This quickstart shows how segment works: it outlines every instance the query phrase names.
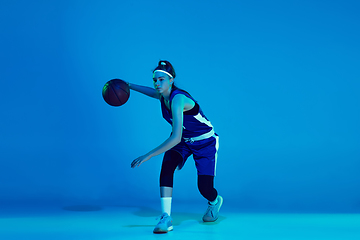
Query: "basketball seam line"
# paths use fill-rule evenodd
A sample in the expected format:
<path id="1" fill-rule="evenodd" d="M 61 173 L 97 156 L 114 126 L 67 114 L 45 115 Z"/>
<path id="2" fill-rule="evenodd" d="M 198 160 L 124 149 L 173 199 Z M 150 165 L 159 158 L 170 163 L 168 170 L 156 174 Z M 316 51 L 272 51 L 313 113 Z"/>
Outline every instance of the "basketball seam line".
<path id="1" fill-rule="evenodd" d="M 123 104 L 122 102 L 117 95 L 113 87 L 111 85 L 111 88 L 114 93 L 114 94 L 120 103 Z M 120 89 L 122 90 L 121 87 Z"/>

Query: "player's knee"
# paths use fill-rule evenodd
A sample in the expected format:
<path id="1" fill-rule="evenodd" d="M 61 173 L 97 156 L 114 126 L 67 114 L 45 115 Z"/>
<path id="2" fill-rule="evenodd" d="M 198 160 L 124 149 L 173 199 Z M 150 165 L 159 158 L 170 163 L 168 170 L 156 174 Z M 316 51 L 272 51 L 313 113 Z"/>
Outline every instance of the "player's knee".
<path id="1" fill-rule="evenodd" d="M 210 201 L 211 201 L 215 200 L 217 196 L 217 192 L 213 185 L 213 181 L 214 177 L 213 176 L 203 175 L 199 175 L 198 178 L 198 187 L 199 191 L 203 197 Z"/>
<path id="2" fill-rule="evenodd" d="M 160 187 L 173 187 L 173 173 L 172 175 L 170 174 L 168 175 L 164 174 L 160 174 Z"/>
<path id="3" fill-rule="evenodd" d="M 160 177 L 160 186 L 173 187 L 173 183 L 174 171 L 172 168 L 166 166 L 166 164 L 163 164 L 163 166 L 161 170 Z"/>
<path id="4" fill-rule="evenodd" d="M 169 187 L 173 187 L 173 178 L 175 170 L 178 165 L 182 160 L 182 156 L 177 152 L 172 150 L 165 152 L 160 175 L 160 186 Z"/>

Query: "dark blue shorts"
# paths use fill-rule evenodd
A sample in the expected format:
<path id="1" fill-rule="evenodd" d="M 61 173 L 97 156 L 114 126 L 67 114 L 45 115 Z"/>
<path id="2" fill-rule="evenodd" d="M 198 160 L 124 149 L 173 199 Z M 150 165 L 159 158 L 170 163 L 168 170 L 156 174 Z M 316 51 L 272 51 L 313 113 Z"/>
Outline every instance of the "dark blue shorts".
<path id="1" fill-rule="evenodd" d="M 216 134 L 209 138 L 197 141 L 192 142 L 188 142 L 183 139 L 180 143 L 171 149 L 176 151 L 180 153 L 183 158 L 182 164 L 179 164 L 178 169 L 181 169 L 184 165 L 187 159 L 192 155 L 196 166 L 198 175 L 207 175 L 216 176 L 217 155 L 219 146 L 219 138 Z"/>

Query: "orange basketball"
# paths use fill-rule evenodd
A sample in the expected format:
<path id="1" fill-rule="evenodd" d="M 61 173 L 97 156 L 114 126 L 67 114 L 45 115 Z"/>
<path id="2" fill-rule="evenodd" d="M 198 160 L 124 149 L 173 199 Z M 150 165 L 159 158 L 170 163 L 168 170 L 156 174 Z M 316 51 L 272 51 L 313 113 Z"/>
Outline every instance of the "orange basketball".
<path id="1" fill-rule="evenodd" d="M 112 79 L 105 84 L 102 90 L 102 95 L 105 102 L 112 106 L 120 106 L 126 103 L 128 100 L 130 96 L 130 89 L 127 83 L 124 81 L 120 79 Z"/>

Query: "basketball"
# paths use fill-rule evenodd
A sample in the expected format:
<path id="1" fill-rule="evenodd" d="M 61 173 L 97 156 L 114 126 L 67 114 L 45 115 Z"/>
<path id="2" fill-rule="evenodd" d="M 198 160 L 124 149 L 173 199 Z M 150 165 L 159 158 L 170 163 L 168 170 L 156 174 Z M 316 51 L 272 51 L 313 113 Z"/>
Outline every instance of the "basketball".
<path id="1" fill-rule="evenodd" d="M 112 79 L 105 84 L 102 90 L 102 95 L 105 102 L 112 106 L 120 106 L 124 104 L 128 101 L 130 94 L 130 90 L 128 84 L 124 81 L 120 79 Z"/>

